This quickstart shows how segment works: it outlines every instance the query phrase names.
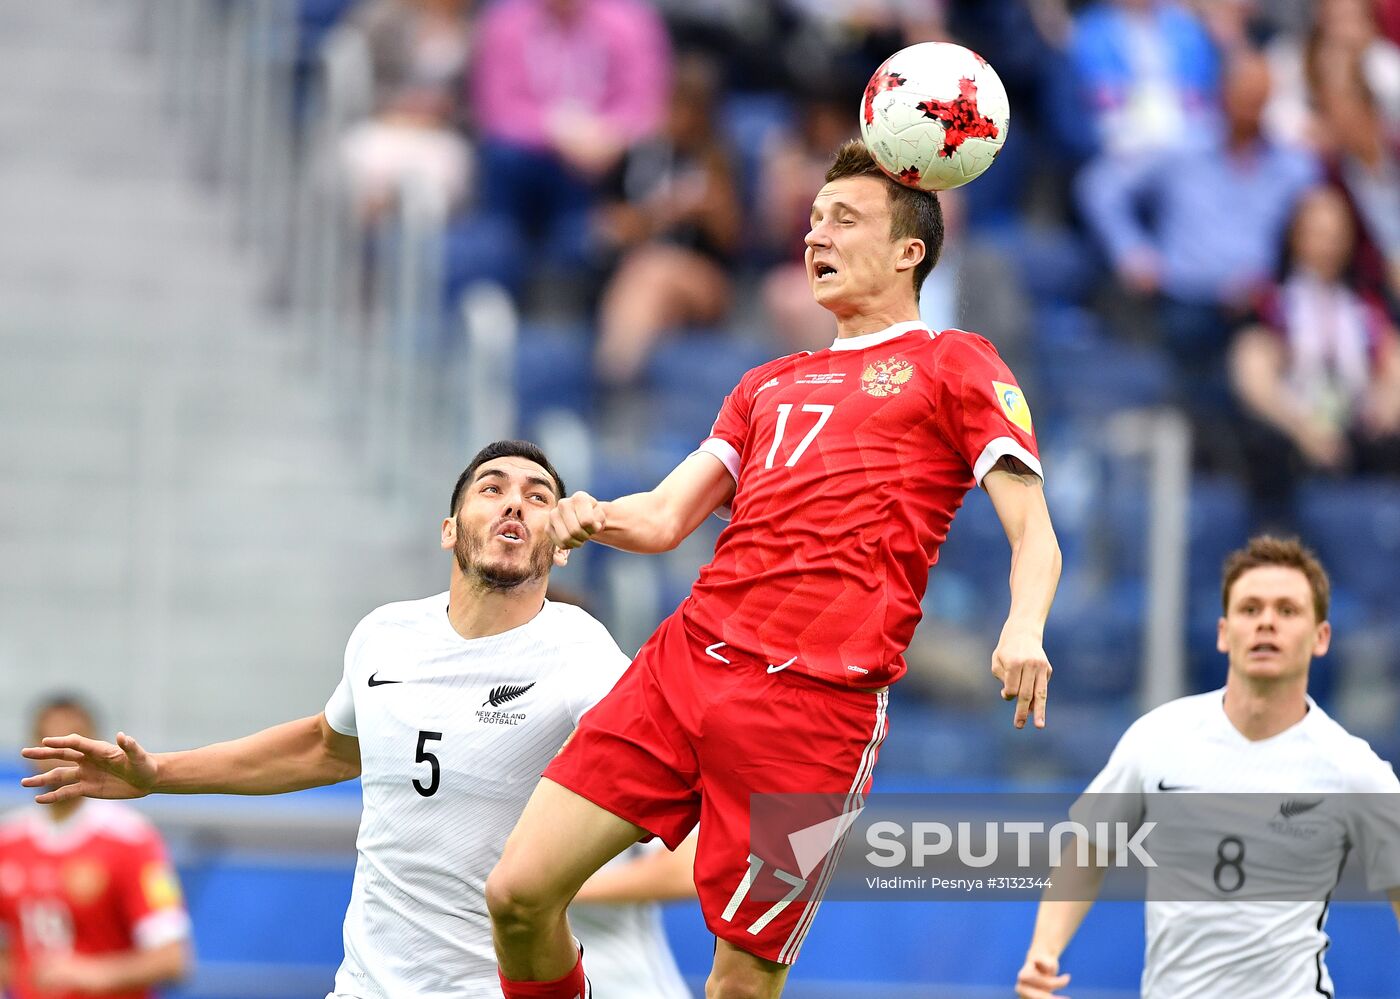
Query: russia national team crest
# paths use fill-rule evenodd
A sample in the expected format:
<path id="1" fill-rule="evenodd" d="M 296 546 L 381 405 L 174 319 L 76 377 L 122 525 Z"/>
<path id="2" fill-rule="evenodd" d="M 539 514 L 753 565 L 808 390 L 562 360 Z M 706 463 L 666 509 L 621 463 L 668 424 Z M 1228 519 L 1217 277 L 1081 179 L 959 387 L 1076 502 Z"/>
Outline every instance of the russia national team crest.
<path id="1" fill-rule="evenodd" d="M 71 901 L 78 906 L 87 906 L 94 902 L 107 887 L 108 878 L 107 873 L 103 866 L 95 861 L 83 859 L 69 861 L 62 869 L 63 884 Z"/>
<path id="2" fill-rule="evenodd" d="M 994 393 L 1004 413 L 1009 420 L 1028 434 L 1033 433 L 1031 413 L 1020 389 L 1015 385 L 993 380 L 992 384 Z"/>
<path id="3" fill-rule="evenodd" d="M 899 394 L 905 384 L 909 382 L 915 373 L 914 365 L 902 358 L 891 358 L 873 363 L 865 368 L 861 376 L 862 388 L 866 393 L 878 398 Z"/>

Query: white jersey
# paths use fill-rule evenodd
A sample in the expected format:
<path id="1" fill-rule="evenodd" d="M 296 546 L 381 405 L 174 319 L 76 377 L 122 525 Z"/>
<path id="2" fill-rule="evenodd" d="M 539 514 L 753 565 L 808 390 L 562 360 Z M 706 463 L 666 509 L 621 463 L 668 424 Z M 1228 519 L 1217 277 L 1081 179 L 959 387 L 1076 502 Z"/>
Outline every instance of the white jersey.
<path id="1" fill-rule="evenodd" d="M 597 999 L 692 999 L 666 942 L 659 905 L 654 904 L 576 904 L 569 907 L 568 916 L 572 930 L 583 945 L 585 970 Z M 606 866 L 629 863 L 651 851 L 667 849 L 659 839 L 637 844 L 620 854 Z"/>
<path id="2" fill-rule="evenodd" d="M 1349 854 L 1364 867 L 1368 889 L 1376 892 L 1400 886 L 1400 825 L 1394 808 L 1347 812 L 1349 799 L 1308 799 L 1287 797 L 1272 820 L 1257 805 L 1263 793 L 1286 795 L 1400 793 L 1400 780 L 1363 740 L 1350 735 L 1308 698 L 1309 711 L 1301 721 L 1270 739 L 1251 741 L 1240 733 L 1223 712 L 1224 689 L 1171 701 L 1141 717 L 1124 733 L 1104 770 L 1091 782 L 1073 817 L 1079 822 L 1122 821 L 1135 829 L 1140 823 L 1181 813 L 1182 794 L 1197 792 L 1240 793 L 1240 799 L 1222 799 L 1217 829 L 1215 802 L 1190 814 L 1203 817 L 1189 828 L 1154 832 L 1153 858 L 1161 866 L 1149 876 L 1149 900 L 1146 906 L 1146 955 L 1141 987 L 1142 999 L 1300 999 L 1334 995 L 1325 963 L 1327 895 L 1336 884 Z M 1229 900 L 1246 877 L 1252 888 L 1267 880 L 1320 886 L 1316 901 Z M 1157 901 L 1184 896 L 1153 888 L 1153 878 L 1172 878 L 1194 898 L 1220 901 Z M 1252 816 L 1248 822 L 1228 814 L 1232 800 Z"/>
<path id="3" fill-rule="evenodd" d="M 386 605 L 369 614 L 354 630 L 347 646 L 343 678 L 324 709 L 334 730 L 358 738 L 362 769 L 363 813 L 357 840 L 358 858 L 343 933 L 345 956 L 335 978 L 335 995 L 360 999 L 499 999 L 500 994 L 484 885 L 541 774 L 586 711 L 610 690 L 630 662 L 601 623 L 577 607 L 548 601 L 529 623 L 494 637 L 464 640 L 447 618 L 448 593 L 425 599 Z"/>

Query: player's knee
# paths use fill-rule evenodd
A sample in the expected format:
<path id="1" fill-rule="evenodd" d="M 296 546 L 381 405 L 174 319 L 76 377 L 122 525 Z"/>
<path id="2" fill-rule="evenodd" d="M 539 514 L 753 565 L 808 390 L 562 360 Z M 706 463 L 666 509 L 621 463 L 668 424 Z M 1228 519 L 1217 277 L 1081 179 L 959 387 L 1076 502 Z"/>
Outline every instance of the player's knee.
<path id="1" fill-rule="evenodd" d="M 557 896 L 505 864 L 499 864 L 488 877 L 485 888 L 486 903 L 493 923 L 501 932 L 525 931 L 545 923 L 564 909 Z"/>
<path id="2" fill-rule="evenodd" d="M 723 970 L 716 968 L 711 974 L 706 984 L 705 999 L 773 999 L 781 992 L 781 982 L 770 976 L 755 973 L 750 969 L 737 969 Z"/>

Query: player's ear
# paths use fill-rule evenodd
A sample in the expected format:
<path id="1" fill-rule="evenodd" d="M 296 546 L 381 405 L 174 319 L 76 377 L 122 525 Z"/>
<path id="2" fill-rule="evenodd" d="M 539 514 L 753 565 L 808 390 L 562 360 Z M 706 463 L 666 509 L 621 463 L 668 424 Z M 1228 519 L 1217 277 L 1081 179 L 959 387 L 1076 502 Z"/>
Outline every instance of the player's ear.
<path id="1" fill-rule="evenodd" d="M 899 257 L 896 262 L 897 271 L 911 270 L 924 260 L 927 254 L 926 247 L 922 239 L 910 238 L 903 241 L 903 247 Z"/>
<path id="2" fill-rule="evenodd" d="M 569 556 L 569 549 L 561 547 L 556 547 L 553 557 L 553 564 L 557 567 L 562 568 L 567 564 Z"/>
<path id="3" fill-rule="evenodd" d="M 444 519 L 441 529 L 441 548 L 445 550 L 451 550 L 455 547 L 456 539 L 456 522 L 455 518 L 450 517 Z"/>
<path id="4" fill-rule="evenodd" d="M 1217 628 L 1217 651 L 1221 653 L 1228 653 L 1229 650 L 1226 638 L 1226 620 L 1223 616 L 1218 619 Z"/>
<path id="5" fill-rule="evenodd" d="M 1332 633 L 1330 622 L 1324 620 L 1318 627 L 1316 632 L 1312 655 L 1317 658 L 1325 655 L 1330 647 Z"/>

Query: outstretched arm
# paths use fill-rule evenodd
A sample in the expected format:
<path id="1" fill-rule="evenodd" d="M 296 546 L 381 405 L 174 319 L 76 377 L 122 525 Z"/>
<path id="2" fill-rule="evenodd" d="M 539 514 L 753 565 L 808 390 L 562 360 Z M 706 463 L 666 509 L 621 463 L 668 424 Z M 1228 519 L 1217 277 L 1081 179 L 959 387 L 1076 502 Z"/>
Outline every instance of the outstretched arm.
<path id="1" fill-rule="evenodd" d="M 693 899 L 698 897 L 694 882 L 694 863 L 698 836 L 692 833 L 675 851 L 656 850 L 629 862 L 601 869 L 586 882 L 575 897 L 574 902 L 590 904 L 629 904 Z"/>
<path id="2" fill-rule="evenodd" d="M 1400 922 L 1400 888 L 1391 888 L 1388 893 L 1398 924 Z"/>
<path id="3" fill-rule="evenodd" d="M 1054 991 L 1066 987 L 1071 976 L 1059 972 L 1059 959 L 1092 907 L 1100 889 L 1106 868 L 1095 864 L 1083 867 L 1067 864 L 1053 870 L 1050 879 L 1052 887 L 1048 889 L 1039 906 L 1032 938 L 1024 964 L 1018 975 L 1016 989 L 1017 999 L 1050 999 Z"/>
<path id="4" fill-rule="evenodd" d="M 560 502 L 551 514 L 551 527 L 556 541 L 564 548 L 575 548 L 592 539 L 622 550 L 641 553 L 655 553 L 673 549 L 707 517 L 732 497 L 736 485 L 728 470 L 718 458 L 708 453 L 698 452 L 689 456 L 652 490 L 601 503 L 587 493 L 576 493 Z"/>
<path id="5" fill-rule="evenodd" d="M 46 789 L 34 799 L 44 805 L 79 797 L 110 798 L 137 798 L 152 793 L 277 794 L 340 782 L 360 775 L 359 739 L 336 732 L 321 714 L 278 725 L 240 739 L 180 752 L 149 754 L 131 737 L 119 732 L 115 745 L 74 735 L 44 739 L 42 746 L 25 748 L 21 755 L 35 761 L 58 761 L 58 767 L 22 780 L 23 786 Z"/>
<path id="6" fill-rule="evenodd" d="M 993 655 L 992 673 L 1003 683 L 1002 698 L 1017 701 L 1013 724 L 1022 728 L 1030 714 L 1036 727 L 1043 729 L 1051 668 L 1043 648 L 1044 628 L 1060 576 L 1061 554 L 1046 505 L 1041 478 L 1014 457 L 1002 457 L 982 480 L 1011 546 L 1010 610 Z"/>
<path id="7" fill-rule="evenodd" d="M 35 983 L 43 992 L 60 994 L 103 995 L 136 991 L 177 982 L 188 974 L 190 965 L 189 948 L 185 941 L 172 941 L 158 947 L 98 955 L 69 954 L 41 956 L 37 959 L 34 973 Z"/>

